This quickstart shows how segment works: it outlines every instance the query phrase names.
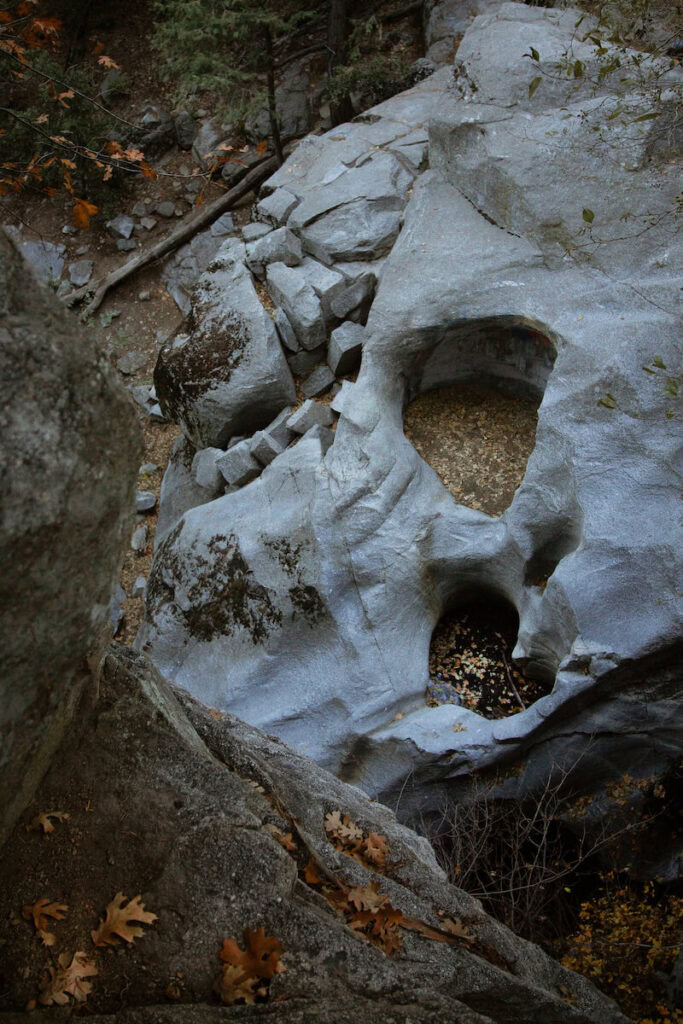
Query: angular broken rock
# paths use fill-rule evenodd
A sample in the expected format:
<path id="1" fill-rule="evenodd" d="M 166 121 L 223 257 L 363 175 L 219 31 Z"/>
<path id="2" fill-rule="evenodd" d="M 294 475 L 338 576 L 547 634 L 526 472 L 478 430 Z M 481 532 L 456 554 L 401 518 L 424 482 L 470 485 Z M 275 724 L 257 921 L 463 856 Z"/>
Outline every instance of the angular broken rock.
<path id="1" fill-rule="evenodd" d="M 228 485 L 236 487 L 242 487 L 254 479 L 260 474 L 262 467 L 251 454 L 250 447 L 250 440 L 244 439 L 224 453 L 216 461 L 216 465 Z"/>
<path id="2" fill-rule="evenodd" d="M 302 387 L 303 393 L 305 398 L 313 398 L 325 394 L 331 387 L 335 380 L 335 375 L 328 365 L 323 365 L 314 370 L 310 375 L 303 383 Z"/>
<path id="3" fill-rule="evenodd" d="M 249 442 L 249 453 L 263 466 L 267 466 L 280 454 L 284 451 L 284 446 L 278 441 L 267 431 L 257 431 L 253 436 Z"/>
<path id="4" fill-rule="evenodd" d="M 217 465 L 217 461 L 224 453 L 221 448 L 209 447 L 197 451 L 192 461 L 191 470 L 194 479 L 199 487 L 212 491 L 218 492 L 223 482 L 222 475 Z"/>
<path id="5" fill-rule="evenodd" d="M 123 252 L 134 251 L 137 247 L 137 243 L 132 239 L 118 239 L 116 242 L 116 246 L 119 251 Z"/>
<path id="6" fill-rule="evenodd" d="M 293 412 L 291 405 L 283 408 L 276 418 L 263 429 L 272 437 L 284 448 L 290 443 L 293 433 L 287 425 L 287 421 Z"/>
<path id="7" fill-rule="evenodd" d="M 242 227 L 241 231 L 242 237 L 245 243 L 252 243 L 262 238 L 268 234 L 273 230 L 271 226 L 267 224 L 256 222 L 250 222 Z"/>
<path id="8" fill-rule="evenodd" d="M 342 294 L 346 288 L 346 281 L 344 277 L 333 269 L 310 257 L 306 257 L 301 262 L 300 266 L 297 270 L 303 280 L 312 287 L 319 299 L 326 322 L 333 318 L 332 308 L 335 298 Z"/>
<path id="9" fill-rule="evenodd" d="M 256 293 L 251 275 L 240 258 L 244 251 L 244 244 L 229 238 L 223 245 L 194 291 L 188 327 L 191 333 L 178 335 L 161 349 L 154 375 L 159 400 L 164 414 L 177 423 L 198 448 L 224 446 L 232 435 L 250 433 L 265 426 L 281 409 L 295 399 L 294 383 L 273 323 Z"/>
<path id="10" fill-rule="evenodd" d="M 332 332 L 328 352 L 328 365 L 335 376 L 342 376 L 354 372 L 360 365 L 363 344 L 366 334 L 365 330 L 361 325 L 350 322 L 346 322 Z"/>
<path id="11" fill-rule="evenodd" d="M 282 263 L 272 263 L 266 269 L 267 287 L 272 298 L 285 312 L 301 345 L 306 349 L 314 349 L 327 341 L 327 333 L 325 320 L 319 298 L 312 286 L 295 268 L 291 268 Z"/>
<path id="12" fill-rule="evenodd" d="M 284 310 L 278 306 L 275 311 L 274 322 L 281 342 L 285 348 L 292 352 L 296 353 L 300 348 L 298 340 L 290 322 Z"/>
<path id="13" fill-rule="evenodd" d="M 146 525 L 142 525 L 133 532 L 130 545 L 132 550 L 139 554 L 145 553 L 148 541 L 148 528 Z"/>
<path id="14" fill-rule="evenodd" d="M 327 452 L 334 440 L 335 434 L 333 430 L 319 424 L 316 424 L 308 429 L 301 440 L 314 440 L 320 443 L 323 454 Z"/>
<path id="15" fill-rule="evenodd" d="M 299 201 L 298 197 L 291 192 L 281 187 L 259 201 L 256 206 L 256 214 L 259 219 L 275 227 L 286 224 L 287 220 Z"/>
<path id="16" fill-rule="evenodd" d="M 93 271 L 93 260 L 81 259 L 74 263 L 69 265 L 68 270 L 71 283 L 76 287 L 81 287 L 89 282 Z"/>
<path id="17" fill-rule="evenodd" d="M 287 419 L 286 424 L 289 429 L 297 434 L 303 435 L 314 425 L 331 426 L 333 422 L 333 416 L 329 407 L 309 399 Z"/>
<path id="18" fill-rule="evenodd" d="M 134 229 L 135 225 L 133 218 L 123 214 L 121 214 L 106 223 L 106 227 L 109 233 L 122 239 L 130 239 Z"/>
<path id="19" fill-rule="evenodd" d="M 322 345 L 312 350 L 308 351 L 304 349 L 300 350 L 293 355 L 286 358 L 292 372 L 298 376 L 302 376 L 310 372 L 314 367 L 325 359 L 326 353 L 326 346 Z"/>
<path id="20" fill-rule="evenodd" d="M 161 486 L 157 524 L 154 541 L 155 549 L 187 511 L 195 507 L 212 501 L 223 493 L 224 483 L 222 476 L 215 486 L 205 487 L 198 484 L 192 473 L 192 465 L 196 450 L 190 441 L 182 433 L 174 443 Z"/>
<path id="21" fill-rule="evenodd" d="M 255 275 L 263 277 L 266 266 L 272 263 L 283 263 L 288 266 L 292 267 L 301 263 L 303 256 L 301 242 L 288 228 L 283 227 L 269 233 L 256 241 L 247 244 L 246 255 L 246 263 Z"/>
<path id="22" fill-rule="evenodd" d="M 174 216 L 176 208 L 174 202 L 166 200 L 155 205 L 154 212 L 165 218 L 170 218 Z"/>

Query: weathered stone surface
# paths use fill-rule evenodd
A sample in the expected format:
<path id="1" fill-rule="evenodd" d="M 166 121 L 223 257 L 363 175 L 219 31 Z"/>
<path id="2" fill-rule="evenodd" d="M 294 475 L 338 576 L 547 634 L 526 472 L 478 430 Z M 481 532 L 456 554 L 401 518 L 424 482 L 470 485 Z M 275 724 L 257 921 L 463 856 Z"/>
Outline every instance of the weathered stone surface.
<path id="1" fill-rule="evenodd" d="M 118 251 L 123 252 L 127 252 L 135 250 L 137 247 L 137 242 L 133 239 L 120 239 L 122 238 L 116 240 L 116 247 Z"/>
<path id="2" fill-rule="evenodd" d="M 331 387 L 335 380 L 335 375 L 328 365 L 323 365 L 313 371 L 303 384 L 302 389 L 305 398 L 313 398 L 325 394 Z"/>
<path id="3" fill-rule="evenodd" d="M 224 481 L 216 462 L 224 453 L 222 449 L 211 447 L 197 451 L 192 461 L 191 470 L 194 479 L 198 486 L 212 492 L 220 493 Z"/>
<path id="4" fill-rule="evenodd" d="M 31 267 L 34 274 L 42 283 L 54 286 L 59 282 L 64 268 L 66 248 L 61 244 L 55 244 L 44 241 L 34 241 L 24 238 L 21 229 L 6 225 L 5 230 L 19 248 L 23 257 Z"/>
<path id="5" fill-rule="evenodd" d="M 264 426 L 295 397 L 294 384 L 273 323 L 259 299 L 249 272 L 240 258 L 245 246 L 235 240 L 227 240 L 194 291 L 187 333 L 178 335 L 161 349 L 154 378 L 163 414 L 179 423 L 197 447 L 222 446 L 232 435 L 251 432 Z"/>
<path id="6" fill-rule="evenodd" d="M 319 298 L 313 288 L 296 268 L 291 268 L 281 263 L 274 263 L 267 267 L 266 274 L 268 289 L 275 302 L 281 306 L 288 318 L 301 345 L 306 349 L 313 349 L 326 342 L 327 334 L 324 316 Z"/>
<path id="7" fill-rule="evenodd" d="M 365 338 L 365 330 L 361 325 L 347 322 L 332 332 L 328 352 L 328 364 L 334 376 L 342 376 L 354 372 L 360 364 L 362 349 Z"/>
<path id="8" fill-rule="evenodd" d="M 246 255 L 246 262 L 253 273 L 260 277 L 264 277 L 265 267 L 272 263 L 282 263 L 290 267 L 294 267 L 301 263 L 303 254 L 300 240 L 288 228 L 284 227 L 273 231 L 258 240 L 247 244 Z"/>
<path id="9" fill-rule="evenodd" d="M 292 406 L 287 406 L 278 415 L 264 430 L 279 443 L 283 447 L 287 447 L 293 437 L 293 433 L 287 425 L 287 421 L 292 413 Z"/>
<path id="10" fill-rule="evenodd" d="M 225 234 L 235 230 L 229 214 L 221 217 L 207 230 L 196 235 L 173 256 L 168 259 L 162 273 L 162 279 L 169 293 L 183 313 L 189 315 L 191 308 L 191 294 L 200 277 L 204 273 L 225 240 Z"/>
<path id="11" fill-rule="evenodd" d="M 290 352 L 298 353 L 300 345 L 293 328 L 285 312 L 278 306 L 273 319 L 282 345 Z"/>
<path id="12" fill-rule="evenodd" d="M 193 460 L 197 452 L 191 442 L 181 434 L 175 442 L 171 451 L 169 462 L 162 481 L 159 504 L 159 510 L 154 542 L 156 548 L 166 535 L 189 509 L 213 500 L 223 493 L 224 480 L 217 481 L 215 487 L 207 488 L 198 484 L 192 473 Z"/>
<path id="13" fill-rule="evenodd" d="M 58 307 L 50 293 L 38 282 L 10 239 L 0 231 L 0 490 L 2 494 L 0 525 L 0 615 L 3 644 L 3 668 L 0 686 L 0 841 L 31 798 L 66 730 L 79 731 L 74 717 L 80 701 L 94 696 L 95 686 L 88 659 L 97 665 L 97 650 L 107 630 L 110 601 L 122 552 L 128 540 L 140 447 L 134 409 L 105 360 L 72 317 Z"/>
<path id="14" fill-rule="evenodd" d="M 154 493 L 149 491 L 137 491 L 135 495 L 135 510 L 139 513 L 146 513 L 151 512 L 154 510 L 156 503 L 156 497 Z"/>
<path id="15" fill-rule="evenodd" d="M 195 136 L 192 146 L 192 157 L 204 170 L 209 166 L 216 148 L 225 137 L 226 133 L 214 120 L 210 119 L 201 124 Z"/>
<path id="16" fill-rule="evenodd" d="M 245 243 L 252 243 L 262 238 L 273 230 L 271 226 L 267 224 L 256 222 L 249 222 L 241 228 L 242 237 Z"/>
<path id="17" fill-rule="evenodd" d="M 216 465 L 228 485 L 235 487 L 242 487 L 254 479 L 260 474 L 262 467 L 251 454 L 250 447 L 251 443 L 249 439 L 245 439 L 232 446 L 216 460 Z"/>
<path id="18" fill-rule="evenodd" d="M 333 443 L 335 435 L 333 431 L 327 427 L 317 424 L 308 429 L 301 440 L 314 440 L 319 443 L 323 454 L 325 454 Z"/>
<path id="19" fill-rule="evenodd" d="M 332 305 L 337 297 L 345 291 L 346 281 L 343 275 L 314 259 L 306 257 L 297 269 L 302 278 L 312 287 L 319 299 L 326 323 L 330 322 L 333 318 Z"/>
<path id="20" fill-rule="evenodd" d="M 457 43 L 469 27 L 474 17 L 487 13 L 500 6 L 502 0 L 426 0 L 424 7 L 424 33 L 427 58 L 438 65 L 443 63 L 452 64 Z"/>
<path id="21" fill-rule="evenodd" d="M 299 201 L 298 197 L 285 188 L 279 188 L 256 203 L 256 215 L 258 219 L 278 228 L 285 224 L 291 212 L 297 205 Z"/>
<path id="22" fill-rule="evenodd" d="M 125 214 L 121 214 L 106 223 L 107 230 L 114 236 L 123 239 L 130 239 L 134 229 L 135 225 L 134 219 Z"/>
<path id="23" fill-rule="evenodd" d="M 85 829 L 76 821 L 61 824 L 46 843 L 18 824 L 8 844 L 0 884 L 0 938 L 3 950 L 3 1024 L 23 1024 L 27 1000 L 36 996 L 50 958 L 29 928 L 12 926 L 17 907 L 34 901 L 36 877 L 45 879 L 69 897 L 69 914 L 59 924 L 59 941 L 73 951 L 93 927 L 93 908 L 103 911 L 115 892 L 142 889 L 145 908 L 159 916 L 123 955 L 107 956 L 88 996 L 89 1017 L 98 1024 L 219 1024 L 246 1018 L 276 1020 L 285 1024 L 386 1024 L 391 1020 L 421 1024 L 624 1024 L 626 1019 L 585 979 L 570 972 L 487 916 L 476 899 L 447 884 L 428 843 L 397 823 L 391 811 L 334 778 L 284 744 L 227 715 L 217 720 L 208 708 L 170 686 L 139 654 L 113 646 L 105 658 L 100 700 L 80 747 L 63 749 L 40 790 L 38 807 L 90 808 Z M 401 930 L 401 949 L 390 956 L 355 934 L 304 878 L 300 867 L 313 854 L 321 872 L 350 888 L 375 883 L 401 913 L 439 927 L 444 917 L 460 921 L 476 939 L 476 950 L 427 939 L 410 930 Z M 226 937 L 242 943 L 245 927 L 259 928 L 282 943 L 285 969 L 270 981 L 268 1002 L 252 1007 L 219 1005 L 211 988 L 221 966 L 218 954 Z M 331 808 L 346 814 L 365 830 L 384 836 L 391 856 L 391 873 L 377 873 L 341 853 L 328 839 L 323 824 Z M 168 1004 L 169 979 L 182 979 L 182 1004 Z M 126 838 L 102 856 L 103 837 L 119 835 L 124 814 Z M 297 852 L 284 850 L 273 835 L 272 826 L 290 835 Z M 235 593 L 244 592 L 238 559 L 230 577 Z M 64 1015 L 45 1008 L 40 1017 L 52 1022 Z M 234 562 L 238 555 L 224 542 L 224 556 Z M 78 829 L 78 857 L 73 855 L 74 830 Z"/>
<path id="24" fill-rule="evenodd" d="M 312 399 L 308 399 L 287 420 L 287 427 L 296 434 L 304 434 L 314 425 L 330 426 L 334 420 L 328 406 L 316 402 Z"/>
<path id="25" fill-rule="evenodd" d="M 283 140 L 304 135 L 309 131 L 311 124 L 311 112 L 309 96 L 310 88 L 310 80 L 305 61 L 296 61 L 286 67 L 276 88 L 276 102 L 281 135 Z M 245 124 L 246 136 L 256 144 L 270 137 L 270 127 L 268 110 L 264 107 L 254 115 L 248 118 Z"/>
<path id="26" fill-rule="evenodd" d="M 312 350 L 308 351 L 304 349 L 297 352 L 293 355 L 286 357 L 292 373 L 302 376 L 308 373 L 318 364 L 324 361 L 326 356 L 326 345 L 323 344 Z"/>
<path id="27" fill-rule="evenodd" d="M 257 431 L 253 436 L 249 442 L 249 450 L 251 455 L 263 466 L 269 465 L 284 449 L 284 446 L 278 441 L 267 431 Z"/>
<path id="28" fill-rule="evenodd" d="M 614 144 L 588 142 L 594 110 L 612 110 L 611 84 L 593 99 L 580 82 L 575 101 L 556 84 L 529 97 L 529 47 L 546 39 L 549 59 L 570 44 L 576 19 L 563 11 L 504 4 L 497 16 L 476 19 L 460 47 L 457 82 L 449 93 L 440 85 L 442 70 L 420 85 L 441 88 L 430 132 L 431 168 L 416 181 L 369 316 L 359 381 L 334 399 L 341 413 L 334 444 L 325 457 L 308 439 L 282 454 L 251 487 L 189 517 L 152 569 L 159 584 L 141 639 L 161 668 L 214 703 L 222 685 L 224 706 L 288 740 L 381 798 L 440 802 L 444 791 L 465 791 L 473 774 L 526 766 L 506 779 L 506 795 L 533 794 L 554 765 L 571 766 L 575 786 L 593 794 L 626 772 L 641 778 L 665 773 L 681 753 L 678 637 L 681 631 L 674 534 L 679 499 L 669 472 L 680 455 L 676 413 L 679 284 L 672 267 L 675 137 L 648 118 L 629 144 L 617 126 Z M 402 407 L 419 392 L 453 382 L 483 384 L 542 399 L 534 453 L 511 505 L 500 519 L 458 505 L 402 434 Z M 496 722 L 459 706 L 423 707 L 431 632 L 445 608 L 473 588 L 506 596 L 520 615 L 515 660 L 553 690 L 522 712 Z M 183 593 L 228 522 L 253 582 L 265 588 L 252 609 L 262 629 L 256 642 L 244 626 L 232 623 L 199 637 L 171 605 L 173 592 Z M 344 127 L 300 146 L 295 159 L 269 182 L 317 202 L 325 175 L 343 177 L 366 145 L 393 142 L 381 104 L 377 121 Z M 318 593 L 318 619 L 309 637 L 264 535 L 297 546 L 302 584 Z M 395 116 L 425 100 L 418 88 L 388 102 Z M 680 80 L 680 69 L 664 78 L 662 118 L 669 118 L 671 87 Z M 626 201 L 637 223 L 632 232 L 617 216 Z M 585 206 L 596 213 L 591 237 L 583 231 Z M 219 683 L 214 666 L 230 661 L 230 670 Z M 641 100 L 622 96 L 637 117 Z M 320 658 L 335 669 L 321 677 Z"/>
<path id="29" fill-rule="evenodd" d="M 68 270 L 71 283 L 76 287 L 80 287 L 88 283 L 92 275 L 93 269 L 93 260 L 81 259 L 69 265 Z"/>

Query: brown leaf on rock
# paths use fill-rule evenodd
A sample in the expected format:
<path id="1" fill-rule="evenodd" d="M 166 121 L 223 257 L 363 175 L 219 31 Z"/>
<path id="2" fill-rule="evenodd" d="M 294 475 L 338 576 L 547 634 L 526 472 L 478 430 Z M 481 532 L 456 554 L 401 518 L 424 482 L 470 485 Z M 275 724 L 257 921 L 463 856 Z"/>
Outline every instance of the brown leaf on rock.
<path id="1" fill-rule="evenodd" d="M 58 969 L 49 968 L 49 977 L 41 986 L 41 993 L 38 1001 L 43 1005 L 49 1006 L 53 1004 L 64 1005 L 69 1003 L 69 995 L 77 1002 L 84 1002 L 92 988 L 92 984 L 84 979 L 98 974 L 97 969 L 84 952 L 76 952 L 69 964 L 69 953 L 62 953 L 58 959 Z"/>
<path id="2" fill-rule="evenodd" d="M 228 964 L 222 970 L 214 984 L 214 989 L 219 996 L 222 1002 L 229 1005 L 238 1003 L 253 1004 L 255 1000 L 254 986 L 257 982 L 257 978 L 246 976 L 244 972 L 238 967 Z"/>
<path id="3" fill-rule="evenodd" d="M 367 860 L 378 867 L 383 868 L 386 866 L 386 857 L 388 852 L 385 836 L 372 832 L 367 837 L 364 844 L 364 855 Z"/>
<path id="4" fill-rule="evenodd" d="M 27 827 L 27 830 L 33 830 L 37 831 L 41 829 L 45 835 L 52 833 L 55 827 L 50 819 L 55 819 L 59 822 L 70 819 L 70 815 L 66 812 L 58 811 L 53 812 L 47 812 L 38 814 Z"/>
<path id="5" fill-rule="evenodd" d="M 27 920 L 33 919 L 34 926 L 37 934 L 45 946 L 53 946 L 56 941 L 55 935 L 48 930 L 49 922 L 48 918 L 59 920 L 63 919 L 68 909 L 67 905 L 55 902 L 45 898 L 37 901 L 32 905 L 24 905 L 22 912 L 23 917 Z"/>
<path id="6" fill-rule="evenodd" d="M 105 919 L 101 921 L 97 929 L 90 933 L 93 941 L 96 946 L 115 945 L 119 942 L 117 936 L 130 943 L 145 934 L 144 929 L 131 925 L 132 921 L 150 924 L 157 920 L 157 915 L 144 910 L 144 905 L 140 901 L 140 894 L 123 906 L 126 897 L 120 891 L 107 907 Z"/>
<path id="7" fill-rule="evenodd" d="M 272 978 L 275 973 L 280 973 L 285 967 L 279 962 L 283 951 L 281 943 L 273 937 L 266 936 L 264 928 L 260 927 L 253 931 L 247 927 L 244 932 L 244 939 L 246 950 L 242 951 L 235 941 L 231 939 L 224 940 L 223 948 L 218 955 L 224 962 L 240 968 L 246 976 L 267 979 Z"/>
<path id="8" fill-rule="evenodd" d="M 322 884 L 322 880 L 318 872 L 317 867 L 312 858 L 310 858 L 304 869 L 304 878 L 307 884 L 312 885 Z"/>
<path id="9" fill-rule="evenodd" d="M 296 852 L 297 848 L 293 840 L 293 836 L 291 832 L 285 834 L 276 826 L 272 824 L 266 824 L 265 828 L 276 840 L 284 849 L 290 852 Z"/>

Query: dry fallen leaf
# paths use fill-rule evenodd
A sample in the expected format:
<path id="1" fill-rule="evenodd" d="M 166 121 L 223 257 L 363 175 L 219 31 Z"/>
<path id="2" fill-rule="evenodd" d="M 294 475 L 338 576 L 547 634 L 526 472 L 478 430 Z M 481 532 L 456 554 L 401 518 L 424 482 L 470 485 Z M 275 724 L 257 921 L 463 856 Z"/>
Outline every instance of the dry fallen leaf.
<path id="1" fill-rule="evenodd" d="M 267 987 L 260 983 L 268 981 L 277 973 L 282 973 L 285 969 L 280 960 L 283 948 L 280 942 L 273 937 L 266 936 L 263 926 L 253 931 L 247 928 L 244 932 L 244 941 L 246 949 L 242 950 L 233 939 L 225 939 L 219 955 L 225 965 L 213 986 L 223 1002 L 230 1004 L 241 1002 L 248 1004 L 254 1003 L 256 996 L 267 997 Z"/>
<path id="2" fill-rule="evenodd" d="M 96 946 L 113 945 L 118 943 L 117 935 L 129 943 L 145 934 L 144 929 L 131 925 L 132 921 L 150 924 L 157 920 L 157 915 L 144 910 L 144 904 L 140 903 L 140 894 L 123 906 L 126 897 L 119 891 L 106 909 L 106 916 L 97 929 L 90 933 L 93 941 Z"/>
<path id="3" fill-rule="evenodd" d="M 93 985 L 84 979 L 98 974 L 97 969 L 84 952 L 76 952 L 69 964 L 69 953 L 62 953 L 58 959 L 58 969 L 49 968 L 50 976 L 41 986 L 41 994 L 38 1001 L 43 1005 L 49 1006 L 53 1004 L 64 1005 L 69 1002 L 68 996 L 72 996 L 76 1002 L 84 1002 Z"/>
<path id="4" fill-rule="evenodd" d="M 36 816 L 27 827 L 27 830 L 37 830 L 42 829 L 43 833 L 46 835 L 54 831 L 54 826 L 50 819 L 55 819 L 59 822 L 70 819 L 70 814 L 60 811 L 42 813 Z"/>
<path id="5" fill-rule="evenodd" d="M 223 718 L 223 713 L 214 708 L 209 708 L 209 712 L 212 718 L 219 720 Z"/>
<path id="6" fill-rule="evenodd" d="M 293 836 L 291 832 L 285 834 L 276 826 L 272 824 L 266 824 L 265 828 L 277 841 L 285 850 L 292 852 L 296 852 L 297 848 L 293 840 Z"/>
<path id="7" fill-rule="evenodd" d="M 37 901 L 32 905 L 24 905 L 22 912 L 23 917 L 28 920 L 32 918 L 37 934 L 45 946 L 53 946 L 56 941 L 55 935 L 48 930 L 49 922 L 48 918 L 59 920 L 63 919 L 68 908 L 66 904 L 57 903 L 45 898 Z"/>
<path id="8" fill-rule="evenodd" d="M 223 1003 L 228 1004 L 244 1003 L 249 1005 L 255 1002 L 254 986 L 257 982 L 257 978 L 246 976 L 242 969 L 228 964 L 222 970 L 214 984 L 214 988 Z"/>

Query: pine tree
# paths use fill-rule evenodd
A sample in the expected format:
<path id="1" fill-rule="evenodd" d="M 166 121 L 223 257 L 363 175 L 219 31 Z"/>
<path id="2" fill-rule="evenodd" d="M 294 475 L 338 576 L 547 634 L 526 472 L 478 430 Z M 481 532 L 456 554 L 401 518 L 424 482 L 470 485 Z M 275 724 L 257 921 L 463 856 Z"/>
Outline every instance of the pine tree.
<path id="1" fill-rule="evenodd" d="M 297 29 L 314 16 L 315 11 L 291 5 L 289 9 L 273 0 L 155 0 L 155 11 L 161 16 L 156 33 L 156 43 L 164 58 L 163 76 L 176 83 L 176 91 L 179 98 L 198 91 L 217 91 L 228 94 L 231 109 L 253 109 L 267 99 L 272 142 L 280 164 L 283 156 L 276 106 L 274 46 L 277 40 Z"/>

